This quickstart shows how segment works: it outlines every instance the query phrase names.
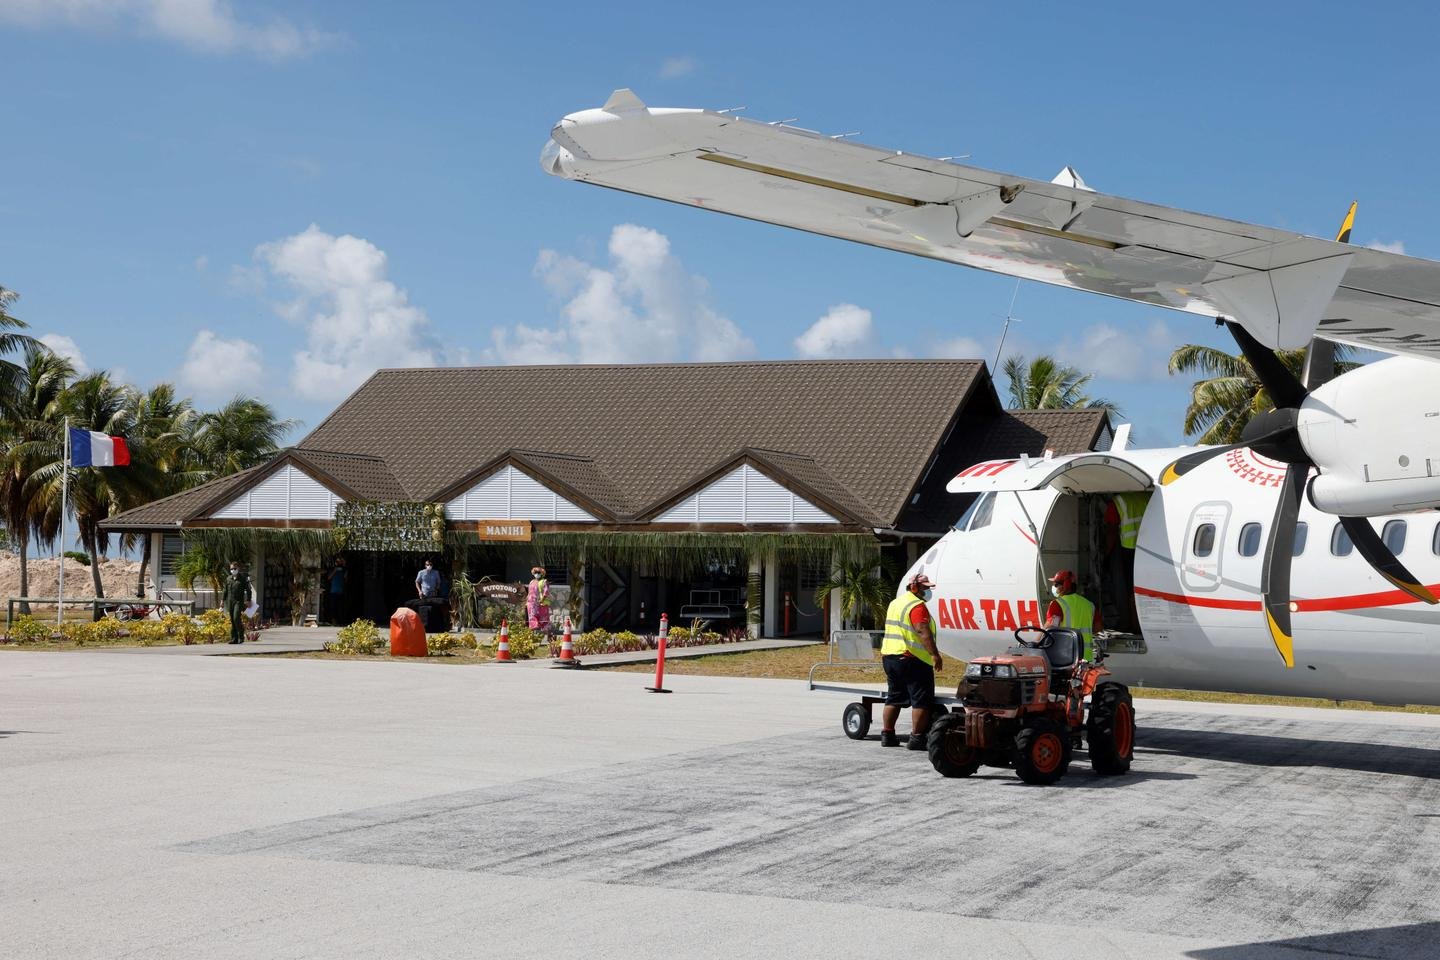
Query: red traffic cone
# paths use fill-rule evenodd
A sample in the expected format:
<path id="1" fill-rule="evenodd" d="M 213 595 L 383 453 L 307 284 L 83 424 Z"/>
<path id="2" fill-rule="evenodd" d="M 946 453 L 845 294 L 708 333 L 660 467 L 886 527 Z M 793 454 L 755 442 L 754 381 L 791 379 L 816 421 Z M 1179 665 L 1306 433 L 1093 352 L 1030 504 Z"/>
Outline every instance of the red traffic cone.
<path id="1" fill-rule="evenodd" d="M 553 662 L 551 666 L 571 668 L 580 666 L 580 662 L 575 657 L 572 636 L 572 626 L 571 621 L 568 616 L 565 621 L 562 644 L 559 658 Z"/>
<path id="2" fill-rule="evenodd" d="M 667 645 L 668 631 L 668 614 L 662 613 L 660 620 L 657 654 L 656 672 L 654 686 L 645 688 L 648 692 L 657 693 L 670 693 L 671 691 L 663 687 L 665 658 Z"/>
<path id="3" fill-rule="evenodd" d="M 498 640 L 498 645 L 495 658 L 495 662 L 500 663 L 513 663 L 514 661 L 510 653 L 508 621 L 502 619 Z"/>

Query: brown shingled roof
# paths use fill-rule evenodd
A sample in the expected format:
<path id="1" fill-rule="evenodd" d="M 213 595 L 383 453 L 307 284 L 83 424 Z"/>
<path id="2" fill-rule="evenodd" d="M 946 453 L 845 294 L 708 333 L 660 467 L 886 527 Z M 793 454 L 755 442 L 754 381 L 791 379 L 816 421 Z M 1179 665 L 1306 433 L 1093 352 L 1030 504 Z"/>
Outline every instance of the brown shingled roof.
<path id="1" fill-rule="evenodd" d="M 407 499 L 407 493 L 394 477 L 383 459 L 378 457 L 298 447 L 286 452 L 303 467 L 310 467 L 309 472 L 328 478 L 352 494 L 354 499 L 373 501 L 395 501 Z"/>
<path id="2" fill-rule="evenodd" d="M 866 515 L 887 523 L 897 515 L 953 416 L 974 387 L 983 365 L 976 360 L 751 361 L 742 363 L 401 369 L 378 371 L 302 441 L 302 446 L 382 457 L 412 499 L 432 499 L 474 474 L 476 468 L 512 450 L 548 451 L 591 464 L 582 469 L 608 481 L 620 496 L 615 511 L 640 509 L 676 493 L 680 483 L 704 475 L 737 450 L 761 447 L 807 458 L 867 507 Z"/>

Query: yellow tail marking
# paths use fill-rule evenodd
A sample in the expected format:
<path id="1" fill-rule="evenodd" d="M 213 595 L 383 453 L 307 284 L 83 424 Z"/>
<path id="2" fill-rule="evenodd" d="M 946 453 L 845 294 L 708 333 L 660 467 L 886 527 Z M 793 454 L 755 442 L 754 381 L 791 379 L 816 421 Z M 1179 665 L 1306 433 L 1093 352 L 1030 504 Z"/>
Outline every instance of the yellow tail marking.
<path id="1" fill-rule="evenodd" d="M 1293 647 L 1292 638 L 1282 630 L 1271 615 L 1267 608 L 1265 614 L 1271 637 L 1288 670 L 1294 667 Z"/>

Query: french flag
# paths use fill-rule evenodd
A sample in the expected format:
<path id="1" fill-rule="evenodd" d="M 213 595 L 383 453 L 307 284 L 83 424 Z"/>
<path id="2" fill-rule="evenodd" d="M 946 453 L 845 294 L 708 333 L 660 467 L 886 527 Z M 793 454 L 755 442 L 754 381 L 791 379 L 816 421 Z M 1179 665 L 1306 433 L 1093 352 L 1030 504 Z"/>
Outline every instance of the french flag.
<path id="1" fill-rule="evenodd" d="M 120 437 L 114 437 L 101 433 L 70 428 L 71 467 L 93 466 L 97 467 L 126 466 L 130 464 L 130 454 L 125 440 Z"/>

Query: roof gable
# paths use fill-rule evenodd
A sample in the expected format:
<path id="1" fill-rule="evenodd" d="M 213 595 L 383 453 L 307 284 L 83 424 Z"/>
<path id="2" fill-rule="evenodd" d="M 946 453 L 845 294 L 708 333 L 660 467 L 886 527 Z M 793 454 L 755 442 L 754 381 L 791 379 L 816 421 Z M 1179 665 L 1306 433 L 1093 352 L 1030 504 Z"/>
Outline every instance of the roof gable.
<path id="1" fill-rule="evenodd" d="M 508 461 L 448 501 L 446 505 L 446 518 L 451 521 L 502 520 L 560 521 L 595 521 L 596 517 Z"/>
<path id="2" fill-rule="evenodd" d="M 293 464 L 286 461 L 267 476 L 263 477 L 226 502 L 205 512 L 206 519 L 229 520 L 333 520 L 336 504 L 344 500 L 335 492 Z"/>
<path id="3" fill-rule="evenodd" d="M 747 462 L 716 478 L 703 487 L 658 513 L 652 518 L 654 522 L 724 523 L 766 524 L 817 523 L 839 523 L 836 518 L 764 474 Z"/>

